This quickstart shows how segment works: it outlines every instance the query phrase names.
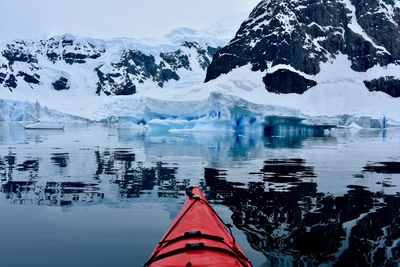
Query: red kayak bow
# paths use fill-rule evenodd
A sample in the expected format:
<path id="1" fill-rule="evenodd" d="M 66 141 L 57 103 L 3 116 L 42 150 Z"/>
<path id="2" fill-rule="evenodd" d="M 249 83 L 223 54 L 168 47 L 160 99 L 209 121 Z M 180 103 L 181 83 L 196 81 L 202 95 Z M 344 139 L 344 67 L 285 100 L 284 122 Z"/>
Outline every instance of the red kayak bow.
<path id="1" fill-rule="evenodd" d="M 162 239 L 157 246 L 144 266 L 147 267 L 173 267 L 177 266 L 186 267 L 203 267 L 207 266 L 220 267 L 252 267 L 251 263 L 246 257 L 230 232 L 230 225 L 225 225 L 217 214 L 207 201 L 199 186 L 189 187 L 187 192 L 188 197 L 182 208 Z"/>

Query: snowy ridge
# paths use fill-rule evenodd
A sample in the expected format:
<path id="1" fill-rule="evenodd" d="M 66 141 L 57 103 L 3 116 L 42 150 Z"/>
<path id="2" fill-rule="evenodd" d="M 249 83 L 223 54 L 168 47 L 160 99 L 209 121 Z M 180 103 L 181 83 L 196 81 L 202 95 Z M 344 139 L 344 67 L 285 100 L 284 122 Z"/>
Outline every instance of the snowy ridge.
<path id="1" fill-rule="evenodd" d="M 205 70 L 210 63 L 212 56 L 217 51 L 216 43 L 222 43 L 205 35 L 197 34 L 184 38 L 175 35 L 173 39 L 148 40 L 137 40 L 120 38 L 107 41 L 88 38 L 78 38 L 69 34 L 56 36 L 40 40 L 19 40 L 7 43 L 0 47 L 0 86 L 5 87 L 12 91 L 26 87 L 31 88 L 63 91 L 71 89 L 76 94 L 83 94 L 130 95 L 136 93 L 144 83 L 152 83 L 161 87 L 166 83 L 180 80 L 182 76 L 190 73 L 204 76 Z"/>

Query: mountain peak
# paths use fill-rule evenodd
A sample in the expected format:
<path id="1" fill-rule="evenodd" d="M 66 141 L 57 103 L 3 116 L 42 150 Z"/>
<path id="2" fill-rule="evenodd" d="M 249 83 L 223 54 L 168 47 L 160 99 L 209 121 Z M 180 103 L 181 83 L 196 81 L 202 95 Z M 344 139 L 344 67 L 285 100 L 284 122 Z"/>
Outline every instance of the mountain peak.
<path id="1" fill-rule="evenodd" d="M 199 30 L 186 27 L 181 27 L 173 30 L 165 36 L 168 40 L 175 41 L 183 41 L 187 40 L 194 41 L 201 43 L 208 42 L 215 46 L 223 46 L 227 44 L 235 35 L 242 22 L 245 20 L 248 15 L 247 13 L 236 13 L 224 17 L 218 20 L 210 26 L 204 30 Z"/>

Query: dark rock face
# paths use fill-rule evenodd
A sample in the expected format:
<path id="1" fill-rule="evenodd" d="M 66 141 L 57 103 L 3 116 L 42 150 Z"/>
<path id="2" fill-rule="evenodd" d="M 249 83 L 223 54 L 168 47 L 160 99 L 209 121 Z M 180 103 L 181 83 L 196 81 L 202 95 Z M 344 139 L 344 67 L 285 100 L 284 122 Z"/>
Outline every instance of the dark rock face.
<path id="1" fill-rule="evenodd" d="M 1 73 L 0 71 L 0 83 L 1 85 L 4 81 L 7 75 L 5 73 Z"/>
<path id="2" fill-rule="evenodd" d="M 306 74 L 314 75 L 320 72 L 320 64 L 336 57 L 338 53 L 346 54 L 351 62 L 353 70 L 363 72 L 377 64 L 384 66 L 400 60 L 400 44 L 399 17 L 400 9 L 395 7 L 394 1 L 388 0 L 383 1 L 385 6 L 377 0 L 351 0 L 355 8 L 355 16 L 358 22 L 367 34 L 368 38 L 361 33 L 352 31 L 352 12 L 344 1 L 337 1 L 301 0 L 297 1 L 285 0 L 280 1 L 262 0 L 243 23 L 232 41 L 216 53 L 207 71 L 206 82 L 225 74 L 238 67 L 251 64 L 253 71 L 265 71 L 274 66 L 282 64 L 290 66 Z M 304 79 L 297 79 L 300 83 L 297 87 L 304 88 Z M 264 78 L 264 82 L 271 82 L 268 78 Z M 277 90 L 275 91 L 282 93 L 286 92 Z M 287 92 L 298 91 L 294 89 Z M 266 84 L 267 89 L 270 84 Z"/>
<path id="3" fill-rule="evenodd" d="M 172 79 L 175 80 L 179 80 L 180 78 L 173 69 L 168 68 L 164 62 L 157 64 L 154 56 L 145 54 L 140 51 L 134 50 L 129 50 L 124 53 L 120 61 L 115 63 L 111 63 L 112 67 L 116 71 L 112 73 L 104 73 L 101 71 L 101 67 L 96 69 L 99 80 L 97 93 L 100 94 L 101 91 L 111 93 L 118 95 L 125 95 L 134 94 L 136 91 L 136 86 L 132 83 L 135 81 L 140 84 L 149 79 L 156 83 L 161 87 L 163 87 L 164 83 Z M 168 56 L 167 57 L 172 63 L 172 58 Z M 174 65 L 176 69 L 179 65 Z M 178 60 L 180 59 L 174 58 Z"/>
<path id="4" fill-rule="evenodd" d="M 369 42 L 364 39 L 359 35 L 352 32 L 353 31 L 348 30 L 345 34 L 346 39 L 348 40 L 343 52 L 341 52 L 348 55 L 351 60 L 352 65 L 351 66 L 352 69 L 359 72 L 364 72 L 378 64 L 384 66 L 394 62 L 393 56 L 376 48 Z"/>
<path id="5" fill-rule="evenodd" d="M 29 83 L 30 84 L 38 84 L 40 83 L 39 78 L 40 80 L 40 76 L 37 74 L 31 75 L 24 72 L 20 72 L 16 75 L 18 76 L 22 76 L 25 82 Z"/>
<path id="6" fill-rule="evenodd" d="M 3 51 L 2 52 L 3 57 L 7 59 L 10 66 L 11 66 L 16 62 L 36 63 L 38 62 L 36 56 L 30 53 L 28 49 L 27 50 L 28 43 L 27 43 L 23 41 L 16 41 L 15 43 L 7 45 L 7 49 Z"/>
<path id="7" fill-rule="evenodd" d="M 80 41 L 82 42 L 77 42 L 65 36 L 60 38 L 51 38 L 46 40 L 42 40 L 38 43 L 30 41 L 16 41 L 7 45 L 7 49 L 3 50 L 1 54 L 7 59 L 10 66 L 14 64 L 14 62 L 38 63 L 37 55 L 45 55 L 51 62 L 55 63 L 58 61 L 63 60 L 69 64 L 79 63 L 80 64 L 86 63 L 87 59 L 95 59 L 101 56 L 104 51 L 103 49 L 96 49 L 94 45 L 88 42 Z"/>
<path id="8" fill-rule="evenodd" d="M 101 66 L 100 67 L 95 69 L 99 79 L 99 81 L 97 85 L 97 89 L 96 94 L 100 95 L 101 92 L 103 92 L 107 95 L 111 95 L 113 91 L 114 95 L 131 95 L 135 93 L 136 93 L 136 86 L 132 84 L 129 79 L 121 79 L 122 75 L 119 73 L 112 73 L 106 74 L 104 73 L 100 70 Z M 121 80 L 118 83 L 117 80 Z"/>
<path id="9" fill-rule="evenodd" d="M 216 48 L 209 46 L 207 48 L 207 52 L 209 56 L 213 57 L 218 51 L 220 48 L 221 47 Z"/>
<path id="10" fill-rule="evenodd" d="M 311 87 L 317 84 L 314 80 L 307 79 L 300 75 L 294 72 L 287 70 L 280 69 L 272 73 L 266 75 L 263 79 L 265 86 L 266 84 L 266 89 L 270 92 L 276 93 L 281 94 L 279 93 L 287 94 L 292 93 L 301 94 L 308 90 Z"/>
<path id="11" fill-rule="evenodd" d="M 400 22 L 400 8 L 395 6 L 396 0 L 384 0 L 380 1 L 364 0 L 352 0 L 353 5 L 355 5 L 357 19 L 360 25 L 365 31 L 370 36 L 379 44 L 385 47 L 394 58 L 398 60 L 400 57 L 400 32 L 399 28 Z"/>
<path id="12" fill-rule="evenodd" d="M 135 93 L 136 93 L 136 86 L 130 81 L 128 81 L 123 87 L 116 91 L 115 92 L 116 95 L 131 95 Z"/>
<path id="13" fill-rule="evenodd" d="M 160 57 L 171 66 L 173 70 L 177 70 L 181 68 L 184 68 L 191 71 L 189 59 L 187 55 L 186 56 L 182 50 L 178 50 L 173 52 L 162 53 L 161 52 Z"/>
<path id="14" fill-rule="evenodd" d="M 10 89 L 11 91 L 11 89 L 15 89 L 17 86 L 17 80 L 16 78 L 12 73 L 5 81 L 4 85 Z"/>
<path id="15" fill-rule="evenodd" d="M 4 60 L 0 57 L 0 69 L 8 78 L 2 77 L 5 81 L 4 85 L 10 89 L 18 87 L 18 81 L 15 77 L 23 77 L 23 81 L 31 85 L 35 85 L 40 84 L 40 75 L 36 72 L 41 69 L 41 65 L 38 59 L 41 55 L 45 57 L 54 64 L 60 61 L 63 61 L 68 64 L 85 64 L 89 60 L 93 60 L 98 58 L 106 51 L 103 49 L 97 49 L 92 43 L 85 41 L 75 41 L 72 37 L 62 36 L 39 41 L 15 41 L 6 45 L 6 49 L 0 52 L 0 53 Z M 15 62 L 26 63 L 26 66 L 29 70 L 29 74 L 25 71 L 18 71 Z"/>
<path id="16" fill-rule="evenodd" d="M 42 47 L 46 50 L 45 55 L 51 62 L 55 63 L 62 60 L 71 65 L 74 64 L 85 64 L 88 60 L 92 59 L 96 59 L 100 57 L 105 51 L 104 49 L 99 49 L 93 44 L 89 42 L 85 41 L 80 41 L 74 40 L 72 37 L 64 36 L 60 38 L 51 38 L 47 40 L 43 40 L 40 42 Z"/>
<path id="17" fill-rule="evenodd" d="M 95 59 L 101 56 L 100 54 L 88 55 L 90 56 L 76 53 L 66 53 L 62 55 L 65 62 L 71 65 L 75 63 L 77 63 L 81 64 L 86 63 L 86 59 L 90 58 L 91 59 Z"/>
<path id="18" fill-rule="evenodd" d="M 372 91 L 378 91 L 383 92 L 393 97 L 400 97 L 400 79 L 396 79 L 395 77 L 391 76 L 385 76 L 387 77 L 383 77 L 369 81 L 364 81 L 364 83 L 369 90 Z"/>
<path id="19" fill-rule="evenodd" d="M 56 81 L 52 83 L 53 88 L 58 91 L 63 90 L 68 90 L 70 88 L 68 83 L 68 79 L 64 77 L 60 77 L 60 78 L 56 80 Z"/>
<path id="20" fill-rule="evenodd" d="M 159 77 L 161 71 L 165 65 L 160 63 L 159 66 L 156 62 L 154 56 L 145 54 L 140 51 L 128 50 L 122 56 L 121 60 L 116 63 L 112 63 L 112 66 L 118 69 L 124 68 L 128 74 L 132 74 L 138 77 L 139 81 L 142 82 L 147 79 L 153 77 Z M 161 83 L 165 81 L 160 80 Z"/>

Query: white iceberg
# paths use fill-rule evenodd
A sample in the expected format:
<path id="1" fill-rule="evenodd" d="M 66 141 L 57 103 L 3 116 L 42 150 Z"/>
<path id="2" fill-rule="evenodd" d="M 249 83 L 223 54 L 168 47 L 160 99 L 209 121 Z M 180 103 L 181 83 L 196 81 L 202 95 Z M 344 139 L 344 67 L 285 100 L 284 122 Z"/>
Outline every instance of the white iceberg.
<path id="1" fill-rule="evenodd" d="M 26 129 L 33 130 L 63 130 L 65 126 L 64 124 L 56 123 L 48 123 L 38 122 L 36 123 L 24 125 L 25 130 Z"/>

